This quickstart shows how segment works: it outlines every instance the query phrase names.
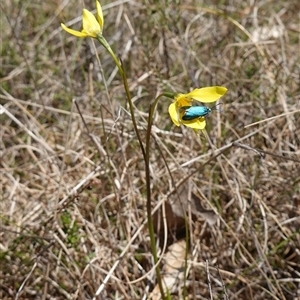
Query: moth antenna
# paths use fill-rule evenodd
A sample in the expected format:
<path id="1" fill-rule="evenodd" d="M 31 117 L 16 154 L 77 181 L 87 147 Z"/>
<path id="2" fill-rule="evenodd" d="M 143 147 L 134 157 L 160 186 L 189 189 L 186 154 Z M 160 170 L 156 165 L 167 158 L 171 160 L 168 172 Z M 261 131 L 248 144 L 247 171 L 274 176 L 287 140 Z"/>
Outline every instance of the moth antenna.
<path id="1" fill-rule="evenodd" d="M 222 104 L 224 103 L 220 102 L 216 104 L 210 109 L 212 110 L 216 110 L 220 112 L 221 113 L 224 111 L 222 109 L 217 107 L 218 106 L 224 105 Z"/>

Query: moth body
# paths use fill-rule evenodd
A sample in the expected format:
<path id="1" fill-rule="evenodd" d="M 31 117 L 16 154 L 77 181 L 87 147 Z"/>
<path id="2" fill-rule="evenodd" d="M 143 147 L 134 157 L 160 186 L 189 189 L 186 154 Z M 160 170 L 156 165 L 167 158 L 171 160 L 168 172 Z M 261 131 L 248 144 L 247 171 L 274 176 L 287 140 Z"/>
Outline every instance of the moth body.
<path id="1" fill-rule="evenodd" d="M 190 121 L 201 117 L 206 117 L 212 110 L 212 109 L 205 106 L 189 106 L 185 107 L 181 107 L 184 111 L 184 113 L 182 117 L 182 120 L 186 121 Z"/>

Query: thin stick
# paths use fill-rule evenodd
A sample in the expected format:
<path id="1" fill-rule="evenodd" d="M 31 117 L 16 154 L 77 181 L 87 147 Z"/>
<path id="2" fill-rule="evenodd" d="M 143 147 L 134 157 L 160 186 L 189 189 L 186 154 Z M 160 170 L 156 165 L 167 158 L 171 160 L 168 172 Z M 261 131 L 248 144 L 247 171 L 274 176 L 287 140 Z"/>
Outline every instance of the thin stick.
<path id="1" fill-rule="evenodd" d="M 210 299 L 213 300 L 212 290 L 211 286 L 210 275 L 209 269 L 208 260 L 206 260 L 206 269 L 208 284 L 210 295 Z"/>
<path id="2" fill-rule="evenodd" d="M 229 300 L 229 298 L 227 292 L 226 287 L 222 278 L 218 265 L 216 265 L 216 268 L 218 272 L 222 285 L 225 297 L 225 300 Z"/>
<path id="3" fill-rule="evenodd" d="M 298 112 L 299 114 L 300 110 L 295 110 L 295 111 L 284 113 L 283 113 L 279 115 L 274 116 L 263 120 L 261 120 L 257 122 L 249 124 L 245 126 L 244 127 L 244 128 L 248 128 L 248 127 L 252 126 L 265 122 L 273 120 L 287 115 L 293 114 Z"/>

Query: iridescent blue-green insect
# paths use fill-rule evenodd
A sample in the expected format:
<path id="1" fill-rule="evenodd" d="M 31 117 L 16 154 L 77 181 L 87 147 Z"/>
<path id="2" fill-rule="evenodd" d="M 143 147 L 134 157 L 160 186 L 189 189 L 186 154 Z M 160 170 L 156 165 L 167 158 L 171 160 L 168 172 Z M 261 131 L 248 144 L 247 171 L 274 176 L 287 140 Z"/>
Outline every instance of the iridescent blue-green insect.
<path id="1" fill-rule="evenodd" d="M 221 104 L 218 104 L 211 108 L 204 106 L 186 106 L 182 107 L 182 109 L 184 112 L 181 120 L 188 121 L 194 120 L 201 117 L 205 117 L 213 110 L 217 110 L 216 106 Z"/>

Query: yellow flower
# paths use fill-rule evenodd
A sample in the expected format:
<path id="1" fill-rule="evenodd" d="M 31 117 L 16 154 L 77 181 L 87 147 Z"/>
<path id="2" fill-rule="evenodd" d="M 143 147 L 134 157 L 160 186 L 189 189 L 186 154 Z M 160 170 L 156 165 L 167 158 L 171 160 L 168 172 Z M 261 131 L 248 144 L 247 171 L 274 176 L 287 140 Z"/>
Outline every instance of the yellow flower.
<path id="1" fill-rule="evenodd" d="M 202 103 L 211 103 L 216 101 L 220 98 L 227 92 L 227 88 L 219 86 L 213 86 L 211 87 L 207 87 L 196 89 L 189 93 L 185 94 L 176 94 L 174 98 L 175 98 L 175 102 L 172 103 L 169 107 L 169 113 L 171 118 L 173 122 L 176 126 L 180 126 L 180 124 L 184 124 L 186 126 L 197 130 L 199 129 L 203 130 L 206 125 L 205 117 L 203 116 L 196 117 L 190 120 L 183 120 L 183 116 L 184 116 L 187 108 L 192 106 L 193 99 Z"/>
<path id="2" fill-rule="evenodd" d="M 96 17 L 89 11 L 85 9 L 83 9 L 83 16 L 82 21 L 83 27 L 82 31 L 78 31 L 71 29 L 67 27 L 62 23 L 61 24 L 62 28 L 69 33 L 73 35 L 81 38 L 88 37 L 97 38 L 97 37 L 102 35 L 102 32 L 104 24 L 102 9 L 100 4 L 99 1 L 96 1 L 96 5 L 97 11 Z"/>

